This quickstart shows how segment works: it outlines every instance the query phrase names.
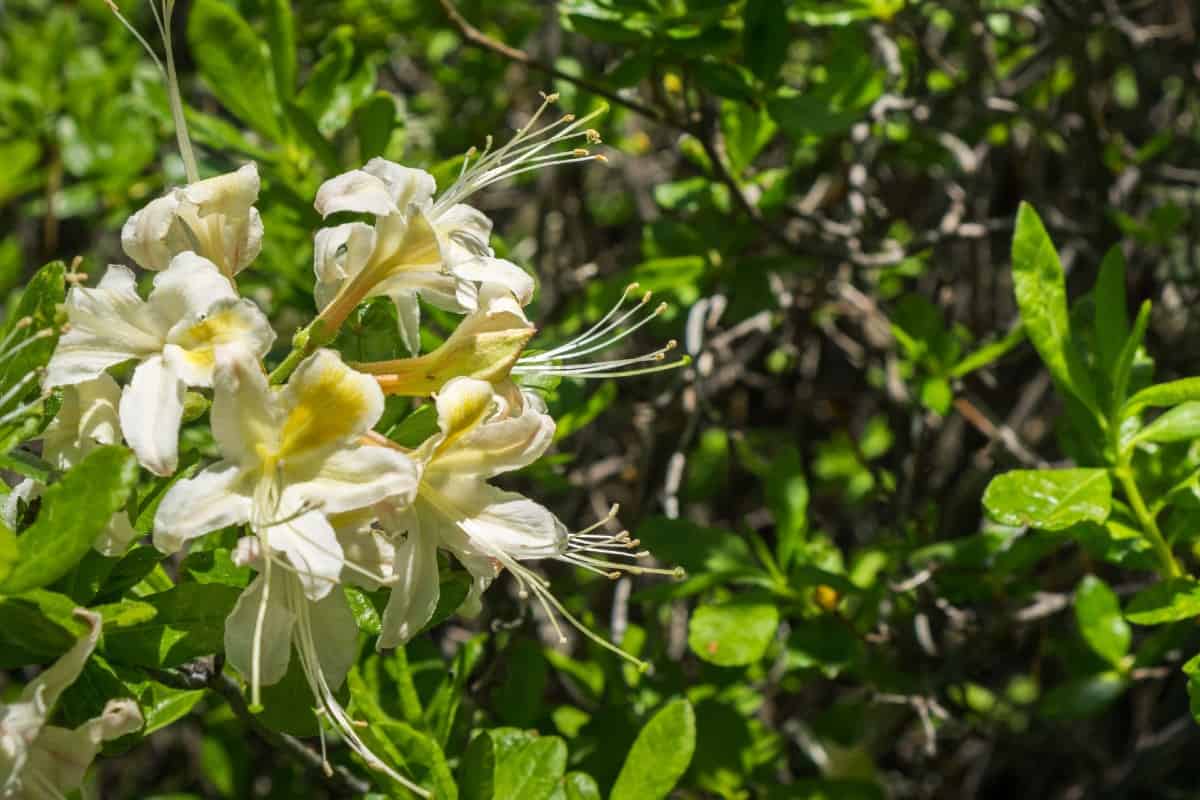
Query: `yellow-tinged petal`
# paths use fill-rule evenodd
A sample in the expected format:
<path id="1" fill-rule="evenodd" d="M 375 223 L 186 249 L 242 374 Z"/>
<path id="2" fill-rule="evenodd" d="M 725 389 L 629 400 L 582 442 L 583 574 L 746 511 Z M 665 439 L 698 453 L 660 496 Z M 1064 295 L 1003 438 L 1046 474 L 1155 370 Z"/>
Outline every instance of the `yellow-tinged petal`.
<path id="1" fill-rule="evenodd" d="M 348 367 L 333 351 L 321 349 L 301 363 L 284 390 L 285 419 L 281 431 L 277 455 L 279 459 L 291 458 L 333 447 L 369 430 L 382 415 L 384 398 L 375 380 Z"/>

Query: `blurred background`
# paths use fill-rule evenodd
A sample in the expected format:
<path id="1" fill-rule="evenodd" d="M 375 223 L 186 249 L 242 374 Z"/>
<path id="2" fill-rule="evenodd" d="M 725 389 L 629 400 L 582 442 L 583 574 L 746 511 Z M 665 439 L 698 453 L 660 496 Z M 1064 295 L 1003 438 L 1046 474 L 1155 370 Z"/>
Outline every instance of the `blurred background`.
<path id="1" fill-rule="evenodd" d="M 630 347 L 646 352 L 673 338 L 694 361 L 685 369 L 619 382 L 561 383 L 548 389 L 559 426 L 554 454 L 512 478 L 578 530 L 621 503 L 621 519 L 662 563 L 687 568 L 687 580 L 607 579 L 550 567 L 556 593 L 576 614 L 655 665 L 645 676 L 578 636 L 561 647 L 544 617 L 500 580 L 481 619 L 450 621 L 408 646 L 406 679 L 428 704 L 448 681 L 465 695 L 443 748 L 458 769 L 472 728 L 511 726 L 562 740 L 566 770 L 588 772 L 605 795 L 648 714 L 670 696 L 686 695 L 696 708 L 696 754 L 674 798 L 1194 797 L 1200 734 L 1176 666 L 1147 668 L 1115 683 L 1080 638 L 1069 596 L 1082 574 L 1104 571 L 1122 594 L 1149 564 L 1134 542 L 1100 534 L 1082 545 L 1060 537 L 994 531 L 981 520 L 979 495 L 997 470 L 1060 461 L 1050 380 L 1018 329 L 1007 256 L 1018 202 L 1038 208 L 1077 288 L 1091 287 L 1102 254 L 1119 243 L 1128 261 L 1130 302 L 1155 301 L 1149 336 L 1160 377 L 1194 374 L 1200 345 L 1190 310 L 1200 295 L 1200 94 L 1199 5 L 1185 0 L 588 0 L 488 2 L 481 0 L 179 0 L 172 28 L 190 124 L 205 177 L 254 159 L 263 178 L 264 253 L 241 283 L 286 334 L 311 318 L 313 195 L 321 181 L 378 155 L 432 171 L 445 186 L 468 148 L 506 139 L 554 91 L 562 114 L 610 108 L 596 123 L 608 161 L 543 171 L 488 189 L 470 201 L 496 220 L 496 250 L 538 276 L 539 348 L 562 341 L 602 315 L 633 281 L 671 305 Z M 118 232 L 127 215 L 184 179 L 157 70 L 101 0 L 4 0 L 0 5 L 0 291 L 11 292 L 45 261 L 82 256 L 84 272 L 123 261 Z M 339 797 L 212 700 L 102 769 L 103 797 Z M 1195 632 L 1174 630 L 1154 645 L 1170 665 L 1196 651 Z M 148 5 L 126 0 L 120 7 L 156 47 Z M 371 320 L 361 316 L 342 344 L 372 354 Z M 558 785 L 511 795 L 532 800 L 592 796 Z M 431 345 L 454 323 L 431 311 Z"/>

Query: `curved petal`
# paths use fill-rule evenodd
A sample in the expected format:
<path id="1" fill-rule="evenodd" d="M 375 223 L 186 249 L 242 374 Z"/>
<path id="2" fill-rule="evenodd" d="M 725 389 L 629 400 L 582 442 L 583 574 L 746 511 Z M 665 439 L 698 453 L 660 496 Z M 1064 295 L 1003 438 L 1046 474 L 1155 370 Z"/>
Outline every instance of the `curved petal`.
<path id="1" fill-rule="evenodd" d="M 219 175 L 190 184 L 181 189 L 182 195 L 188 202 L 196 206 L 197 215 L 202 219 L 212 214 L 222 214 L 228 217 L 238 217 L 247 214 L 258 198 L 261 184 L 256 164 L 250 161 L 233 172 Z"/>
<path id="2" fill-rule="evenodd" d="M 358 655 L 358 626 L 344 593 L 340 589 L 331 592 L 325 597 L 309 606 L 308 617 L 320 667 L 331 689 L 336 691 L 342 684 Z"/>
<path id="3" fill-rule="evenodd" d="M 242 483 L 242 472 L 238 465 L 228 461 L 219 461 L 193 477 L 179 480 L 167 491 L 160 503 L 155 514 L 153 541 L 158 550 L 169 554 L 177 551 L 189 540 L 221 528 L 246 523 L 250 518 L 252 503 Z"/>
<path id="4" fill-rule="evenodd" d="M 362 171 L 375 176 L 383 182 L 392 200 L 398 208 L 406 208 L 412 205 L 423 207 L 429 203 L 436 189 L 436 183 L 432 175 L 424 170 L 406 167 L 377 156 L 367 162 Z"/>
<path id="5" fill-rule="evenodd" d="M 431 468 L 439 473 L 490 476 L 522 468 L 532 463 L 542 456 L 552 443 L 556 426 L 553 418 L 527 405 L 518 416 L 497 416 L 475 427 L 460 438 L 440 449 Z"/>
<path id="6" fill-rule="evenodd" d="M 419 353 L 421 348 L 420 337 L 420 308 L 417 296 L 414 292 L 403 291 L 391 294 L 391 298 L 397 313 L 399 335 L 402 343 L 408 352 L 413 355 Z"/>
<path id="7" fill-rule="evenodd" d="M 238 295 L 229 281 L 212 261 L 189 251 L 174 256 L 166 270 L 158 274 L 154 280 L 154 287 L 147 300 L 147 305 L 168 331 L 183 319 L 204 314 L 218 301 L 238 299 Z"/>
<path id="8" fill-rule="evenodd" d="M 382 630 L 377 645 L 378 649 L 388 649 L 403 645 L 419 632 L 432 617 L 440 596 L 440 582 L 437 554 L 437 541 L 431 533 L 427 533 L 411 525 L 405 533 L 403 541 L 397 544 L 395 562 L 396 582 L 392 585 L 389 600 L 382 619 Z"/>
<path id="9" fill-rule="evenodd" d="M 160 350 L 166 330 L 147 314 L 145 304 L 138 295 L 132 272 L 121 266 L 110 266 L 97 288 L 74 287 L 69 291 L 65 305 L 70 327 L 60 339 L 48 364 L 44 385 L 49 386 L 70 385 L 95 378 L 109 367 L 132 358 L 143 358 Z"/>
<path id="10" fill-rule="evenodd" d="M 384 398 L 378 383 L 373 377 L 357 372 L 346 365 L 334 350 L 320 349 L 306 359 L 298 366 L 279 397 L 284 416 L 280 435 L 278 457 L 282 460 L 321 458 L 331 449 L 371 430 L 383 412 Z"/>
<path id="11" fill-rule="evenodd" d="M 290 659 L 295 615 L 289 608 L 286 601 L 287 586 L 283 582 L 289 578 L 280 568 L 274 567 L 269 584 L 265 574 L 260 574 L 240 596 L 225 625 L 224 642 L 227 659 L 248 681 L 254 680 L 255 644 L 258 643 L 258 677 L 261 685 L 275 684 L 285 676 Z"/>
<path id="12" fill-rule="evenodd" d="M 102 372 L 97 378 L 66 387 L 59 412 L 43 433 L 43 458 L 61 469 L 67 469 L 77 463 L 97 445 L 115 444 L 121 440 L 118 406 L 121 396 L 121 389 L 110 375 Z"/>
<path id="13" fill-rule="evenodd" d="M 178 190 L 172 190 L 167 194 L 154 200 L 130 217 L 123 226 L 121 234 L 122 246 L 127 255 L 142 268 L 156 271 L 165 269 L 173 256 L 184 243 L 171 235 L 182 199 Z"/>
<path id="14" fill-rule="evenodd" d="M 388 498 L 401 505 L 409 504 L 417 492 L 418 470 L 412 459 L 404 454 L 385 447 L 362 445 L 333 451 L 323 460 L 311 462 L 310 468 L 303 473 L 285 466 L 286 487 L 283 491 L 282 502 L 285 507 L 297 507 L 305 503 L 318 504 L 323 513 L 334 514 L 365 508 Z"/>
<path id="15" fill-rule="evenodd" d="M 341 583 L 355 585 L 374 592 L 392 580 L 395 561 L 395 545 L 388 537 L 373 529 L 370 525 L 355 525 L 348 529 L 341 524 L 341 518 L 360 516 L 355 514 L 332 518 L 331 522 L 335 527 L 343 549 L 345 565 L 341 577 Z"/>
<path id="16" fill-rule="evenodd" d="M 319 188 L 315 198 L 314 207 L 323 218 L 341 211 L 373 214 L 380 217 L 400 212 L 386 183 L 377 176 L 361 170 L 352 170 L 325 181 Z"/>
<path id="17" fill-rule="evenodd" d="M 322 229 L 317 232 L 314 241 L 314 269 L 316 280 L 315 297 L 318 308 L 322 309 L 332 301 L 345 282 L 361 272 L 375 247 L 375 232 L 371 226 L 358 222 L 354 222 Z"/>
<path id="18" fill-rule="evenodd" d="M 125 438 L 143 466 L 158 475 L 170 475 L 176 470 L 178 456 L 178 441 L 186 386 L 160 355 L 144 360 L 135 370 L 132 379 L 122 395 L 120 405 L 121 427 Z"/>
<path id="19" fill-rule="evenodd" d="M 440 512 L 445 514 L 453 512 L 451 518 L 469 540 L 474 549 L 485 555 L 503 556 L 520 560 L 552 557 L 562 553 L 569 533 L 561 521 L 544 507 L 519 494 L 501 490 L 480 480 L 467 477 L 453 477 L 428 483 L 431 492 L 436 492 Z"/>
<path id="20" fill-rule="evenodd" d="M 453 268 L 455 273 L 463 278 L 479 282 L 486 287 L 492 284 L 502 287 L 512 293 L 523 307 L 532 300 L 536 285 L 533 277 L 515 264 L 504 259 L 492 258 L 478 258 L 457 264 Z"/>
<path id="21" fill-rule="evenodd" d="M 278 406 L 278 398 L 269 387 L 267 378 L 257 361 L 236 350 L 226 349 L 217 354 L 217 363 L 214 374 L 214 393 L 210 416 L 213 435 L 223 456 L 248 468 L 255 468 L 261 464 L 263 448 L 274 450 L 277 446 L 277 434 L 283 418 Z"/>
<path id="22" fill-rule="evenodd" d="M 470 378 L 459 377 L 451 380 L 445 384 L 435 398 L 435 405 L 438 417 L 438 425 L 445 440 L 441 447 L 453 446 L 453 442 L 484 422 L 496 407 L 495 397 L 491 384 L 486 381 Z"/>
<path id="23" fill-rule="evenodd" d="M 436 216 L 435 227 L 444 240 L 444 249 L 447 263 L 453 266 L 462 262 L 493 255 L 493 249 L 488 245 L 493 226 L 491 221 L 485 214 L 467 204 L 456 204 Z"/>
<path id="24" fill-rule="evenodd" d="M 211 386 L 218 349 L 237 347 L 254 358 L 261 358 L 268 352 L 275 339 L 275 333 L 264 314 L 250 299 L 220 299 L 202 314 L 189 316 L 176 325 L 168 335 L 168 345 L 163 351 L 168 363 L 188 386 Z"/>
<path id="25" fill-rule="evenodd" d="M 328 594 L 338 583 L 344 560 L 342 548 L 332 527 L 321 512 L 311 511 L 290 518 L 286 516 L 267 527 L 256 531 L 270 549 L 283 554 L 291 564 L 306 596 L 312 600 L 319 600 Z"/>

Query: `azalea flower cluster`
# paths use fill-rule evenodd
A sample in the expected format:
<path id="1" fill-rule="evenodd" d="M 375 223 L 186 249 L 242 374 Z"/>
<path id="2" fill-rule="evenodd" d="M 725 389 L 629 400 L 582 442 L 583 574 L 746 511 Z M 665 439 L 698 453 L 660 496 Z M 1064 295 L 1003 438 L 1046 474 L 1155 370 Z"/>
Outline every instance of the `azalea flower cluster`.
<path id="1" fill-rule="evenodd" d="M 372 767 L 421 792 L 371 752 L 335 695 L 356 657 L 358 629 L 341 586 L 390 590 L 377 647 L 402 646 L 430 621 L 439 600 L 439 550 L 452 555 L 474 578 L 463 612 L 478 610 L 482 592 L 506 569 L 555 621 L 564 617 L 601 644 L 617 649 L 579 624 L 550 593 L 547 581 L 523 562 L 552 558 L 599 573 L 669 571 L 637 566 L 637 541 L 605 530 L 615 512 L 589 528 L 573 533 L 549 510 L 527 497 L 497 488 L 488 480 L 533 463 L 551 446 L 556 426 L 541 397 L 521 384 L 545 376 L 610 377 L 665 369 L 668 346 L 642 356 L 595 362 L 590 357 L 618 342 L 662 312 L 632 287 L 610 313 L 572 342 L 531 354 L 525 351 L 536 330 L 524 311 L 534 295 L 535 281 L 519 267 L 493 254 L 490 219 L 464 201 L 481 188 L 529 169 L 600 158 L 575 144 L 596 144 L 597 134 L 570 114 L 543 124 L 551 96 L 509 143 L 467 154 L 458 179 L 440 193 L 431 174 L 380 159 L 326 181 L 316 194 L 315 208 L 324 217 L 347 212 L 366 220 L 328 226 L 315 233 L 316 319 L 294 337 L 292 350 L 270 374 L 263 365 L 277 338 L 261 309 L 237 292 L 237 275 L 252 264 L 262 245 L 263 223 L 255 206 L 261 184 L 254 164 L 170 191 L 131 217 L 121 233 L 125 252 L 137 265 L 156 274 L 144 299 L 132 269 L 112 265 L 93 288 L 75 285 L 66 298 L 67 326 L 47 367 L 45 385 L 63 392 L 63 410 L 45 439 L 44 455 L 66 468 L 94 446 L 124 441 L 151 474 L 172 477 L 179 466 L 179 435 L 190 391 L 212 391 L 208 420 L 221 460 L 171 483 L 156 511 L 152 542 L 169 555 L 208 533 L 234 526 L 244 532 L 233 557 L 258 573 L 226 620 L 226 659 L 246 678 L 253 706 L 261 705 L 261 687 L 281 680 L 297 657 L 320 715 Z M 372 296 L 391 298 L 408 358 L 348 365 L 329 345 L 354 308 Z M 388 395 L 433 399 L 438 430 L 417 448 L 407 448 L 374 431 Z M 420 301 L 465 316 L 441 346 L 420 355 Z M 119 513 L 96 548 L 118 555 L 136 535 Z"/>

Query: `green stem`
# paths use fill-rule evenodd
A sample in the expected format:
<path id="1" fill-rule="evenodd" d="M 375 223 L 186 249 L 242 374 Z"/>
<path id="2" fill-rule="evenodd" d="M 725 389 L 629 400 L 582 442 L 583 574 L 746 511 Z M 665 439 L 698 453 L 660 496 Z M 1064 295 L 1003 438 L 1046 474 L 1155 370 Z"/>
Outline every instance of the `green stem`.
<path id="1" fill-rule="evenodd" d="M 1180 577 L 1184 574 L 1175 558 L 1170 546 L 1157 525 L 1155 515 L 1150 512 L 1126 463 L 1116 468 L 1115 473 L 1143 529 L 1143 533 L 1153 547 L 1168 578 Z"/>

